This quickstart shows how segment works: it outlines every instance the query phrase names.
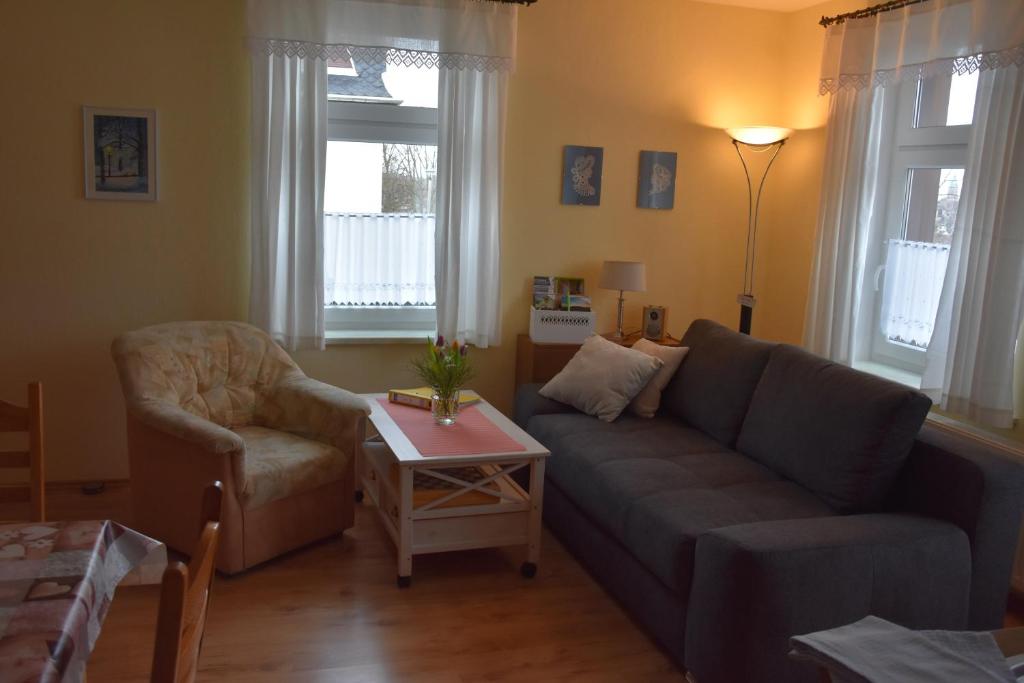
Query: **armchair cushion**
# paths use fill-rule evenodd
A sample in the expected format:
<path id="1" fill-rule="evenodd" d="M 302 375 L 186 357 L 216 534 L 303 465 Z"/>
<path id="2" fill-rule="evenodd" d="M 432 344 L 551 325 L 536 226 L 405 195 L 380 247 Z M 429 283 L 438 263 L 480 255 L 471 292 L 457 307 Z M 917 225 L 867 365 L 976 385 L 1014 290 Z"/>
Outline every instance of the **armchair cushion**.
<path id="1" fill-rule="evenodd" d="M 225 427 L 251 424 L 257 405 L 268 389 L 288 375 L 302 373 L 288 355 L 265 333 L 250 325 L 237 322 L 181 322 L 156 325 L 122 335 L 115 340 L 113 350 L 128 405 L 143 399 L 157 400 L 178 406 L 190 413 Z"/>
<path id="2" fill-rule="evenodd" d="M 349 466 L 351 456 L 328 444 L 303 438 L 292 434 L 263 427 L 249 426 L 234 430 L 245 443 L 246 453 L 245 479 L 242 490 L 242 503 L 245 508 L 254 508 L 279 499 L 311 490 L 328 482 L 340 480 Z M 338 490 L 338 496 L 345 495 L 344 491 Z"/>

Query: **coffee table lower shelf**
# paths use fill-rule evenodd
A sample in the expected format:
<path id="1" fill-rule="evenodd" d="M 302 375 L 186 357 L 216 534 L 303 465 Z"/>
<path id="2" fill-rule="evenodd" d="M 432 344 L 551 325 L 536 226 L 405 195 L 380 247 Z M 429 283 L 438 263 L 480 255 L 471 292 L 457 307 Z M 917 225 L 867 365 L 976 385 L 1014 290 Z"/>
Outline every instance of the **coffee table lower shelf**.
<path id="1" fill-rule="evenodd" d="M 539 557 L 544 466 L 544 457 L 511 455 L 497 462 L 491 457 L 475 460 L 470 456 L 460 459 L 457 467 L 447 464 L 432 465 L 429 460 L 412 463 L 398 461 L 384 441 L 371 439 L 364 443 L 359 465 L 360 499 L 365 495 L 375 504 L 384 527 L 395 543 L 398 554 L 398 586 L 410 586 L 413 555 L 471 549 L 522 545 L 526 547 L 526 560 L 521 567 L 522 575 L 534 577 Z M 509 475 L 524 468 L 529 471 L 530 491 L 525 490 Z"/>

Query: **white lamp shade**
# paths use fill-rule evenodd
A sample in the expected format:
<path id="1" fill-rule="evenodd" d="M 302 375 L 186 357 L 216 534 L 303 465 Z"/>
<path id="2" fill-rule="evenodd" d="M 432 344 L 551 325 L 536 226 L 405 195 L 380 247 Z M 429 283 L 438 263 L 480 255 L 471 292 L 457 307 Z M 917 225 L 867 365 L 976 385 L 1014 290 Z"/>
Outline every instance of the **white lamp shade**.
<path id="1" fill-rule="evenodd" d="M 789 137 L 792 132 L 791 129 L 781 127 L 765 126 L 752 126 L 750 127 L 739 127 L 726 129 L 727 134 L 733 139 L 741 143 L 758 146 L 774 144 Z"/>
<path id="2" fill-rule="evenodd" d="M 644 292 L 646 288 L 645 266 L 642 262 L 620 261 L 605 261 L 603 265 L 599 283 L 599 287 L 614 290 Z"/>

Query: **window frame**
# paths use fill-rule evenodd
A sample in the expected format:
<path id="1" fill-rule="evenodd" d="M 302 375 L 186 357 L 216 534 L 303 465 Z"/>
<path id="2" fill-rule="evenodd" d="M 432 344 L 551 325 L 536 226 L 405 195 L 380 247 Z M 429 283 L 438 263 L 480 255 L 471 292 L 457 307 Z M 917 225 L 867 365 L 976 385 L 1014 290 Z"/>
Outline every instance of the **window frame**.
<path id="1" fill-rule="evenodd" d="M 884 211 L 885 222 L 883 240 L 904 239 L 905 218 L 910 196 L 910 174 L 913 169 L 966 168 L 971 125 L 916 127 L 920 117 L 919 104 L 924 81 L 918 80 L 905 82 L 899 86 L 895 131 L 891 153 L 889 179 Z M 925 370 L 926 351 L 887 340 L 881 329 L 882 296 L 880 284 L 885 266 L 886 248 L 880 249 L 880 256 L 874 279 L 874 309 L 868 357 L 870 363 L 894 368 L 902 374 L 909 373 L 918 376 Z"/>
<path id="2" fill-rule="evenodd" d="M 422 107 L 404 107 L 393 104 L 350 101 L 331 97 L 328 102 L 328 141 L 429 145 L 437 146 L 437 109 Z M 436 308 L 432 306 L 347 306 L 325 305 L 325 328 L 329 340 L 370 341 L 389 341 L 420 340 L 436 332 Z"/>

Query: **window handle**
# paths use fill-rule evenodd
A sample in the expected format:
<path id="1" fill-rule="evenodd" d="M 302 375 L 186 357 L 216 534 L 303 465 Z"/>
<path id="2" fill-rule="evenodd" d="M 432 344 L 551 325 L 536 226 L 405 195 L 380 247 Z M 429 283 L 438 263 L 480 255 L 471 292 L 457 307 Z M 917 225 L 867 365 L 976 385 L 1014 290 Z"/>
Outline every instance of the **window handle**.
<path id="1" fill-rule="evenodd" d="M 880 278 L 885 270 L 887 266 L 883 264 L 876 267 L 875 272 L 873 277 L 874 281 L 874 291 L 877 292 L 880 290 Z"/>

